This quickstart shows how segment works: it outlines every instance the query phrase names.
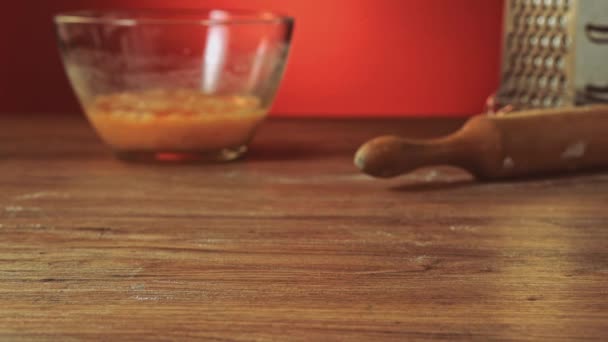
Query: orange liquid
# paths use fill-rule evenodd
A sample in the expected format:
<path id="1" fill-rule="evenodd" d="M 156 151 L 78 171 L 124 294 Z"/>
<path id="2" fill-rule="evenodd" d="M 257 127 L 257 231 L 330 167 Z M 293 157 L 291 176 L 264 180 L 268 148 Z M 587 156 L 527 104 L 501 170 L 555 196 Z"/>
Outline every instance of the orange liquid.
<path id="1" fill-rule="evenodd" d="M 116 149 L 123 151 L 176 152 L 183 151 L 209 151 L 246 145 L 252 136 L 256 127 L 265 117 L 267 109 L 262 107 L 259 98 L 252 96 L 209 96 L 193 90 L 180 89 L 176 90 L 150 90 L 138 92 L 128 92 L 99 96 L 85 108 L 87 115 L 95 128 L 104 141 Z"/>

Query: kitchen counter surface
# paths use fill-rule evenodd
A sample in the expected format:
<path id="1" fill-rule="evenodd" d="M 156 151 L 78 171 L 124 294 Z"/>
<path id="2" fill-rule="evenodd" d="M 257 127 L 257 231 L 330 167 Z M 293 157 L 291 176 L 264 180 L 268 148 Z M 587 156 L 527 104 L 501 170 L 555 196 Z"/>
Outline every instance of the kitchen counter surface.
<path id="1" fill-rule="evenodd" d="M 458 128 L 462 121 L 450 119 L 350 120 L 274 119 L 264 125 L 244 161 L 215 165 L 126 163 L 113 159 L 80 116 L 2 116 L 0 126 L 0 341 L 169 340 L 186 339 L 228 341 L 273 340 L 532 340 L 608 340 L 608 173 L 494 183 L 474 183 L 466 173 L 445 167 L 426 169 L 392 180 L 374 180 L 358 173 L 351 160 L 356 147 L 367 139 L 386 132 L 419 137 L 443 134 Z"/>

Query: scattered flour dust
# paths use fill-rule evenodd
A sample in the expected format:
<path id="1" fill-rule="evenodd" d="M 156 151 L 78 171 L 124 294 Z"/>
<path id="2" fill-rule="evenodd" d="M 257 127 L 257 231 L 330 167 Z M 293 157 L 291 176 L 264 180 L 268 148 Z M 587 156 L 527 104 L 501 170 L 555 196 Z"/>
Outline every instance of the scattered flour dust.
<path id="1" fill-rule="evenodd" d="M 70 195 L 66 193 L 54 192 L 46 192 L 42 191 L 42 192 L 29 193 L 25 194 L 15 197 L 15 200 L 28 200 L 39 199 L 48 198 L 57 199 L 68 198 L 71 196 Z"/>
<path id="2" fill-rule="evenodd" d="M 511 169 L 515 167 L 515 163 L 513 159 L 511 157 L 507 156 L 503 161 L 503 169 Z"/>
<path id="3" fill-rule="evenodd" d="M 575 159 L 584 157 L 584 156 L 586 152 L 587 146 L 586 142 L 582 141 L 577 142 L 570 145 L 565 149 L 561 155 L 561 159 L 567 160 L 570 159 Z"/>

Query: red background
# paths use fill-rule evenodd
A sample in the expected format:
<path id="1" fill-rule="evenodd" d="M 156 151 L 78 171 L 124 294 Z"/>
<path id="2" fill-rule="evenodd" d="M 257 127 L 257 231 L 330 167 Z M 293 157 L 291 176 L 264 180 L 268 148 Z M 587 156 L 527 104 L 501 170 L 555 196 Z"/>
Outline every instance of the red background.
<path id="1" fill-rule="evenodd" d="M 273 110 L 275 114 L 356 116 L 365 115 L 466 115 L 481 111 L 485 97 L 497 88 L 499 64 L 502 0 L 207 0 L 22 0 L 3 3 L 0 15 L 0 112 L 75 112 L 79 111 L 64 74 L 57 54 L 51 18 L 56 11 L 83 8 L 151 7 L 216 7 L 266 9 L 287 13 L 296 17 L 296 27 L 291 57 L 286 75 Z"/>

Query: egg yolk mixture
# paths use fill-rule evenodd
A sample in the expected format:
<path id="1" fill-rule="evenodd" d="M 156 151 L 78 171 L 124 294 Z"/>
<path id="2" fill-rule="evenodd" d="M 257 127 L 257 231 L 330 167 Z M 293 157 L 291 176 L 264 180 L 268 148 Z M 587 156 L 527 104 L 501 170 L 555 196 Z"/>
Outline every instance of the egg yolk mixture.
<path id="1" fill-rule="evenodd" d="M 175 90 L 150 90 L 135 92 L 127 92 L 98 96 L 84 108 L 88 117 L 103 140 L 116 149 L 126 151 L 206 151 L 241 146 L 247 144 L 257 126 L 267 114 L 267 108 L 262 108 L 260 99 L 254 96 L 229 96 L 207 95 L 195 90 L 179 89 Z"/>

